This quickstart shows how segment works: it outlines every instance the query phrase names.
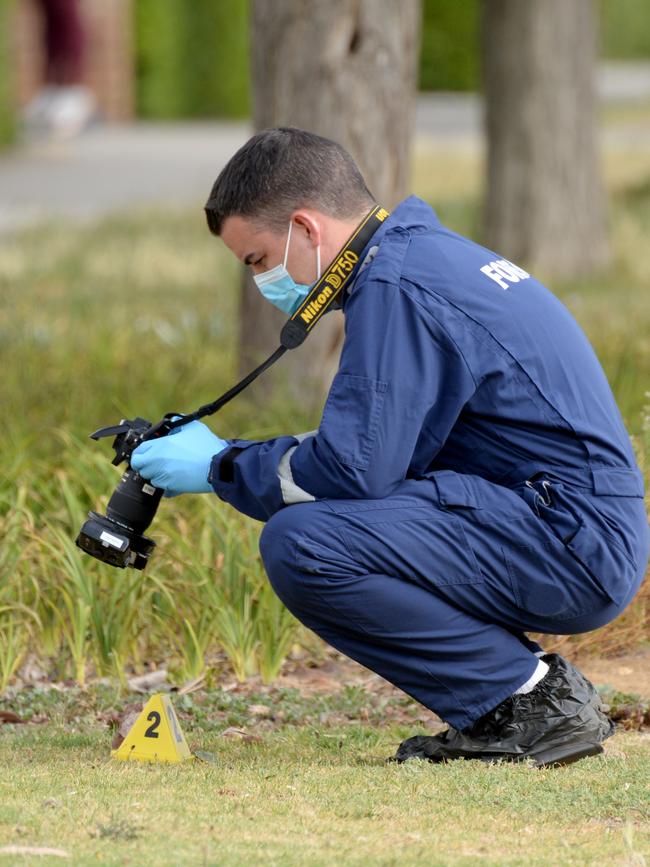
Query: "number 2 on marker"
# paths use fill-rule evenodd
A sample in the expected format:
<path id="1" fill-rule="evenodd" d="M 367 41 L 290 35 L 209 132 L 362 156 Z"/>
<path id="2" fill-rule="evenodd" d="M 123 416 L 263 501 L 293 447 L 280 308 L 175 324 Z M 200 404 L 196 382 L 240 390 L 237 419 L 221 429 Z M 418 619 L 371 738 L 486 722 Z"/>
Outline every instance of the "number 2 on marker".
<path id="1" fill-rule="evenodd" d="M 152 711 L 147 715 L 147 720 L 151 721 L 151 725 L 146 729 L 144 737 L 154 738 L 158 738 L 159 736 L 157 729 L 160 724 L 161 720 L 160 714 L 156 711 Z"/>

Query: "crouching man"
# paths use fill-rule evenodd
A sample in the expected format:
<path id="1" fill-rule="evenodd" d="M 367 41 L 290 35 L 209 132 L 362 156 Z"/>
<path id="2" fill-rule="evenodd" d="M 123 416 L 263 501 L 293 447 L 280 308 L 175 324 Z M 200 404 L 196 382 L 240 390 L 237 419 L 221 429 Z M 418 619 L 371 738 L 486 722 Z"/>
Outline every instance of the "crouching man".
<path id="1" fill-rule="evenodd" d="M 615 731 L 592 684 L 559 653 L 547 653 L 524 632 L 575 634 L 600 628 L 623 612 L 640 588 L 650 551 L 643 478 L 606 376 L 584 332 L 558 298 L 520 267 L 444 227 L 429 204 L 411 195 L 375 228 L 337 302 L 345 317 L 345 341 L 318 430 L 261 441 L 218 438 L 202 423 L 193 421 L 173 436 L 144 443 L 132 455 L 132 466 L 169 494 L 211 491 L 240 511 L 265 523 L 259 546 L 272 587 L 295 616 L 333 646 L 397 686 L 449 723 L 441 735 L 408 737 L 392 758 L 533 760 L 537 766 L 561 764 L 602 752 L 601 742 Z M 334 142 L 297 129 L 279 128 L 256 134 L 235 154 L 216 180 L 205 209 L 209 227 L 252 272 L 262 295 L 290 316 L 377 204 L 349 154 Z"/>

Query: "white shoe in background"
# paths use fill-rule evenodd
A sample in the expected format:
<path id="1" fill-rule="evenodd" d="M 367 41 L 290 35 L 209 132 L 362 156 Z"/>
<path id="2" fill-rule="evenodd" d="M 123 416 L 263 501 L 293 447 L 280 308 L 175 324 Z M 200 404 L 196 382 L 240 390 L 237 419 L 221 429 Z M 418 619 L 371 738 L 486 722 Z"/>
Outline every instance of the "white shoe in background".
<path id="1" fill-rule="evenodd" d="M 45 85 L 27 105 L 24 109 L 22 114 L 23 122 L 31 128 L 41 127 L 47 126 L 47 119 L 50 109 L 59 89 L 58 86 L 50 85 Z"/>
<path id="2" fill-rule="evenodd" d="M 96 99 L 91 89 L 84 85 L 46 85 L 26 107 L 23 112 L 23 121 L 25 133 L 28 138 L 66 140 L 76 137 L 91 123 L 96 120 L 98 115 Z"/>
<path id="3" fill-rule="evenodd" d="M 74 138 L 94 119 L 97 109 L 96 99 L 91 89 L 83 85 L 71 85 L 58 88 L 58 92 L 50 103 L 48 113 L 48 119 L 51 132 L 54 137 L 59 140 Z"/>

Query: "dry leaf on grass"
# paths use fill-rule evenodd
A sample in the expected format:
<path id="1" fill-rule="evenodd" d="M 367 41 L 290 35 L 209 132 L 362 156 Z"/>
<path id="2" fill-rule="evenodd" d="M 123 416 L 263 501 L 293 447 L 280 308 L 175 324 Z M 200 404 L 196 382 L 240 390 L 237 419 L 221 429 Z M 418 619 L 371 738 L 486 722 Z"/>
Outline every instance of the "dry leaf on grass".
<path id="1" fill-rule="evenodd" d="M 244 730 L 233 727 L 229 727 L 222 732 L 221 735 L 227 737 L 237 737 L 246 742 L 260 742 L 263 740 L 260 736 L 248 733 Z"/>
<path id="2" fill-rule="evenodd" d="M 47 680 L 48 676 L 46 671 L 39 663 L 38 659 L 34 654 L 30 654 L 17 672 L 16 677 L 23 685 L 32 685 Z"/>
<path id="3" fill-rule="evenodd" d="M 197 677 L 187 682 L 180 687 L 172 687 L 172 691 L 182 695 L 191 693 L 201 689 L 204 684 L 206 676 L 206 672 L 204 671 Z"/>
<path id="4" fill-rule="evenodd" d="M 241 689 L 242 685 L 239 681 L 230 681 L 232 682 L 221 684 L 221 688 L 223 692 L 231 692 L 236 690 Z"/>
<path id="5" fill-rule="evenodd" d="M 28 721 L 22 718 L 15 713 L 11 711 L 0 711 L 0 723 L 16 724 L 27 723 Z"/>
<path id="6" fill-rule="evenodd" d="M 140 714 L 144 706 L 144 702 L 137 702 L 126 705 L 121 713 L 111 711 L 103 715 L 103 719 L 116 730 L 113 737 L 111 747 L 114 750 L 118 749 Z"/>
<path id="7" fill-rule="evenodd" d="M 207 751 L 197 750 L 193 750 L 192 752 L 195 757 L 201 761 L 211 763 L 216 763 L 217 760 L 215 755 Z"/>
<path id="8" fill-rule="evenodd" d="M 149 691 L 154 688 L 170 690 L 170 685 L 166 683 L 167 673 L 167 669 L 161 669 L 149 672 L 142 675 L 134 677 L 128 679 L 128 686 L 131 691 L 139 693 L 144 693 Z"/>
<path id="9" fill-rule="evenodd" d="M 271 708 L 265 705 L 250 705 L 248 708 L 248 713 L 257 716 L 270 716 L 272 712 Z"/>

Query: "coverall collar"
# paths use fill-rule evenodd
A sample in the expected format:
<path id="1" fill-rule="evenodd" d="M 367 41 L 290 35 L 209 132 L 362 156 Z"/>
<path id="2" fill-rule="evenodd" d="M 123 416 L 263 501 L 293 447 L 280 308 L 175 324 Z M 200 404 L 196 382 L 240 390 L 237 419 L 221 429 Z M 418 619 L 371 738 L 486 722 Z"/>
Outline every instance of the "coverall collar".
<path id="1" fill-rule="evenodd" d="M 410 195 L 396 206 L 387 218 L 375 232 L 360 255 L 361 264 L 373 247 L 378 247 L 386 234 L 392 230 L 399 229 L 407 231 L 426 231 L 439 227 L 441 223 L 434 209 L 427 203 L 416 195 Z M 332 305 L 332 309 L 345 309 L 345 305 L 349 292 L 359 275 L 360 267 L 351 283 L 344 290 L 341 298 Z"/>

